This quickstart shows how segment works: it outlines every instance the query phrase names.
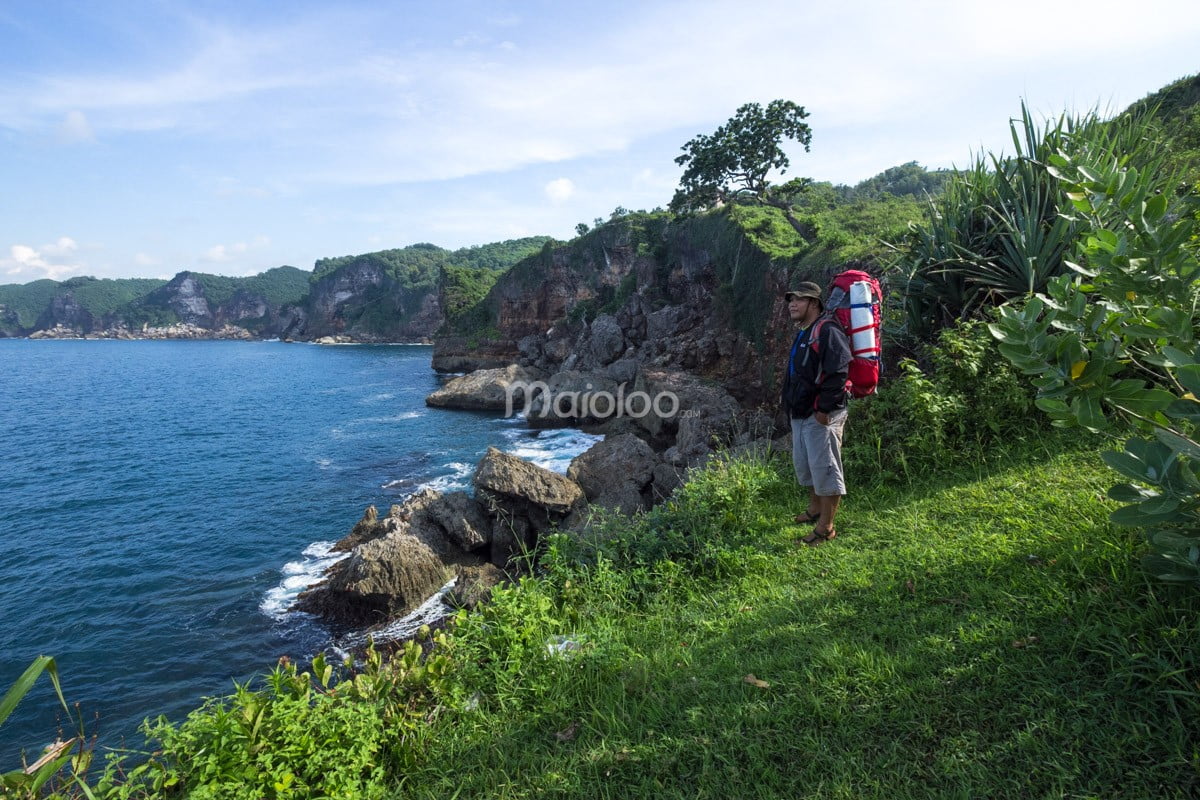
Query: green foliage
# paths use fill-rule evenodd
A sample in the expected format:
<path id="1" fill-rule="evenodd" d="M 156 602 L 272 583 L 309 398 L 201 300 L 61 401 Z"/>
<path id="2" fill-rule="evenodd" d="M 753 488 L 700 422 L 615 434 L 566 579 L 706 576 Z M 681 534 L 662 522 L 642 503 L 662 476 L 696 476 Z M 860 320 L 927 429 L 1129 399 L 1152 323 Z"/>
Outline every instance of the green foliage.
<path id="1" fill-rule="evenodd" d="M 59 283 L 48 278 L 21 285 L 14 284 L 0 285 L 0 304 L 16 315 L 18 324 L 23 328 L 28 329 L 32 328 L 40 315 L 50 303 L 58 289 Z"/>
<path id="2" fill-rule="evenodd" d="M 1064 260 L 1077 236 L 1077 222 L 1063 214 L 1060 181 L 1047 167 L 1050 156 L 1062 150 L 1118 153 L 1138 164 L 1154 157 L 1162 146 L 1149 116 L 1124 115 L 1112 121 L 1102 121 L 1094 113 L 1080 119 L 1061 117 L 1039 128 L 1023 104 L 1021 119 L 1010 126 L 1016 155 L 980 157 L 969 168 L 956 174 L 941 196 L 928 201 L 924 220 L 901 241 L 899 267 L 908 284 L 904 293 L 910 331 L 924 337 L 958 319 L 981 318 L 986 309 L 1045 289 L 1048 281 L 1066 271 Z"/>
<path id="3" fill-rule="evenodd" d="M 479 327 L 471 324 L 474 320 L 467 317 L 477 308 L 499 277 L 496 271 L 475 269 L 448 264 L 443 268 L 440 287 L 441 303 L 447 326 L 452 328 Z"/>
<path id="4" fill-rule="evenodd" d="M 211 700 L 177 726 L 162 718 L 145 726 L 147 736 L 160 742 L 162 751 L 126 773 L 122 758 L 111 762 L 96 790 L 103 796 L 125 798 L 183 791 L 193 798 L 263 798 L 350 797 L 377 798 L 387 796 L 388 786 L 412 759 L 412 738 L 433 698 L 446 688 L 450 665 L 449 640 L 441 633 L 432 642 L 435 652 L 425 655 L 421 645 L 411 640 L 387 661 L 371 647 L 360 670 L 355 671 L 348 659 L 343 679 L 334 681 L 334 669 L 319 655 L 313 662 L 311 672 L 301 672 L 284 658 L 258 690 L 239 684 L 231 697 Z"/>
<path id="5" fill-rule="evenodd" d="M 792 544 L 805 530 L 789 522 L 801 501 L 788 465 L 759 458 L 737 467 L 720 466 L 702 491 L 663 509 L 642 536 L 605 521 L 586 538 L 557 537 L 539 575 L 503 592 L 504 611 L 456 629 L 457 648 L 468 635 L 487 638 L 484 663 L 440 720 L 404 790 L 418 797 L 723 797 L 731 786 L 753 786 L 758 797 L 868 797 L 1185 796 L 1194 773 L 1197 656 L 1189 644 L 1198 633 L 1195 599 L 1177 608 L 1151 593 L 1126 561 L 1127 542 L 1105 522 L 1106 504 L 1094 502 L 1105 471 L 1093 456 L 1074 453 L 1049 459 L 1035 442 L 984 469 L 927 472 L 919 489 L 886 484 L 846 497 L 839 541 L 815 551 Z"/>
<path id="6" fill-rule="evenodd" d="M 430 243 L 420 243 L 403 248 L 379 251 L 365 254 L 320 259 L 315 262 L 310 281 L 315 283 L 345 268 L 376 267 L 385 275 L 405 286 L 432 286 L 437 276 L 437 271 L 447 258 L 450 252 Z"/>
<path id="7" fill-rule="evenodd" d="M 1196 344 L 1200 302 L 1200 263 L 1196 250 L 1198 196 L 1172 197 L 1175 178 L 1152 162 L 1139 169 L 1129 158 L 1094 150 L 1064 149 L 1050 158 L 1052 172 L 1063 184 L 1073 223 L 1082 231 L 1071 273 L 1050 281 L 1045 291 L 1018 308 L 1006 308 L 992 330 L 1009 360 L 1033 377 L 1039 392 L 1037 403 L 1060 427 L 1077 426 L 1111 435 L 1133 435 L 1120 451 L 1105 453 L 1105 462 L 1136 484 L 1114 485 L 1109 496 L 1128 504 L 1113 513 L 1113 522 L 1146 529 L 1152 552 L 1144 562 L 1151 573 L 1163 580 L 1189 583 L 1200 589 L 1200 447 L 1195 430 L 1200 416 L 1200 350 Z"/>
<path id="8" fill-rule="evenodd" d="M 240 290 L 248 294 L 262 296 L 269 305 L 276 306 L 294 305 L 302 302 L 308 291 L 309 279 L 309 272 L 290 266 L 280 266 L 257 275 L 242 279 Z"/>
<path id="9" fill-rule="evenodd" d="M 623 277 L 611 299 L 606 302 L 600 309 L 601 314 L 615 314 L 636 292 L 638 283 L 637 273 L 632 271 Z"/>
<path id="10" fill-rule="evenodd" d="M 919 199 L 940 194 L 954 174 L 954 170 L 929 170 L 912 161 L 885 170 L 877 175 L 860 182 L 853 187 L 840 186 L 836 188 L 842 200 L 849 201 L 880 199 L 886 196 L 907 197 Z"/>
<path id="11" fill-rule="evenodd" d="M 77 302 L 98 320 L 113 315 L 167 283 L 160 279 L 97 279 L 89 277 L 80 277 L 61 282 L 57 294 L 69 290 Z"/>
<path id="12" fill-rule="evenodd" d="M 66 741 L 61 741 L 47 750 L 43 758 L 27 769 L 16 769 L 0 774 L 0 796 L 7 798 L 38 798 L 62 770 L 70 764 L 73 781 L 86 772 L 87 766 L 90 761 L 90 753 L 84 750 L 82 722 L 78 722 L 76 736 Z M 7 691 L 0 701 L 0 728 L 43 673 L 47 675 L 67 719 L 75 725 L 75 720 L 63 696 L 56 663 L 52 657 L 38 656 Z M 79 752 L 73 755 L 73 749 L 77 744 Z"/>
<path id="13" fill-rule="evenodd" d="M 804 108 L 790 101 L 774 100 L 764 108 L 759 103 L 749 103 L 739 108 L 734 116 L 710 135 L 698 135 L 682 147 L 683 154 L 674 161 L 684 168 L 680 186 L 670 204 L 671 210 L 677 213 L 699 211 L 730 202 L 743 195 L 763 201 L 768 190 L 767 176 L 773 169 L 783 174 L 791 163 L 780 145 L 785 140 L 794 140 L 802 144 L 807 152 L 811 141 L 811 128 L 803 121 L 808 115 Z"/>
<path id="14" fill-rule="evenodd" d="M 941 330 L 933 343 L 921 346 L 917 354 L 925 368 L 909 357 L 900 360 L 899 373 L 882 381 L 877 394 L 852 403 L 846 462 L 854 480 L 872 480 L 877 474 L 887 478 L 922 479 L 931 469 L 948 462 L 969 463 L 989 460 L 989 452 L 1015 441 L 1038 437 L 1044 431 L 1040 415 L 1032 415 L 1033 388 L 1001 354 L 983 322 L 966 322 Z"/>
<path id="15" fill-rule="evenodd" d="M 797 213 L 796 218 L 811 230 L 812 242 L 800 261 L 801 269 L 810 274 L 832 274 L 849 261 L 881 270 L 894 259 L 894 249 L 888 243 L 902 238 L 913 223 L 922 217 L 922 206 L 913 197 L 899 197 L 884 193 L 873 199 L 858 199 L 838 203 L 829 209 Z"/>
<path id="16" fill-rule="evenodd" d="M 1163 148 L 1164 167 L 1173 174 L 1178 174 L 1184 183 L 1193 184 L 1200 182 L 1200 75 L 1194 75 L 1176 81 L 1133 104 L 1126 113 L 1137 115 L 1152 115 L 1161 125 L 1166 144 Z"/>
<path id="17" fill-rule="evenodd" d="M 317 282 L 346 267 L 377 267 L 385 275 L 406 288 L 429 288 L 436 284 L 439 269 L 448 264 L 465 268 L 503 271 L 518 261 L 539 250 L 551 238 L 542 236 L 512 240 L 449 251 L 429 243 L 421 243 L 402 248 L 343 257 L 320 259 L 315 263 L 311 281 Z"/>
<path id="18" fill-rule="evenodd" d="M 548 243 L 554 241 L 550 236 L 534 236 L 459 249 L 449 255 L 448 264 L 463 267 L 503 272 L 519 261 L 539 251 Z"/>

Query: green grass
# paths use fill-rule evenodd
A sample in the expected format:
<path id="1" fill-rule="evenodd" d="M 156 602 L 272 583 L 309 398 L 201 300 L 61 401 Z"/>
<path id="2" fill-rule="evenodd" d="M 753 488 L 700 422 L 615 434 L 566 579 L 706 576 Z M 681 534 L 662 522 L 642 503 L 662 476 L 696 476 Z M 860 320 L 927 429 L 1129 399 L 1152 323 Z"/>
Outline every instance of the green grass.
<path id="1" fill-rule="evenodd" d="M 404 776 L 404 791 L 416 796 L 573 797 L 1186 797 L 1197 789 L 1195 718 L 1198 710 L 1195 598 L 1145 581 L 1137 569 L 1132 534 L 1109 527 L 1104 489 L 1111 478 L 1093 454 L 1073 453 L 1038 462 L 1018 461 L 983 475 L 949 475 L 919 489 L 878 487 L 849 496 L 840 520 L 841 537 L 820 549 L 797 548 L 792 541 L 805 531 L 789 522 L 801 505 L 784 467 L 737 467 L 707 479 L 709 495 L 722 484 L 753 482 L 756 489 L 732 510 L 733 530 L 701 573 L 672 562 L 625 571 L 606 564 L 561 572 L 522 588 L 532 598 L 486 614 L 484 621 L 529 629 L 492 648 L 467 643 L 481 636 L 479 623 L 465 622 L 458 646 L 481 662 L 463 676 L 478 698 L 478 709 L 448 711 L 425 734 L 421 765 Z M 569 635 L 585 644 L 572 659 L 545 656 L 540 646 L 552 634 Z M 745 682 L 751 673 L 768 688 Z"/>

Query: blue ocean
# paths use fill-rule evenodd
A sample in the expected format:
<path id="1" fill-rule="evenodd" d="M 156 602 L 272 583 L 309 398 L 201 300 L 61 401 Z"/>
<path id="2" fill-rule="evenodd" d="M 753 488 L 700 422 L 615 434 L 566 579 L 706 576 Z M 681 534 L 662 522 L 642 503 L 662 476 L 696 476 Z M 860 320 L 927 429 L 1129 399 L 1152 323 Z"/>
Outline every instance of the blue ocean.
<path id="1" fill-rule="evenodd" d="M 100 747 L 144 746 L 137 727 L 146 716 L 180 720 L 206 697 L 229 694 L 237 682 L 268 671 L 280 656 L 302 659 L 335 644 L 320 624 L 287 608 L 330 562 L 329 546 L 348 532 L 369 503 L 385 508 L 424 486 L 444 490 L 468 488 L 475 465 L 490 444 L 560 472 L 595 439 L 573 430 L 531 431 L 518 419 L 489 414 L 426 408 L 423 398 L 443 382 L 430 368 L 431 348 L 420 346 L 319 346 L 273 342 L 0 340 L 0 694 L 39 654 L 56 657 L 67 702 L 79 705 L 88 735 L 99 734 Z M 32 757 L 55 737 L 63 714 L 44 676 L 0 730 L 0 772 L 15 767 L 22 748 Z"/>

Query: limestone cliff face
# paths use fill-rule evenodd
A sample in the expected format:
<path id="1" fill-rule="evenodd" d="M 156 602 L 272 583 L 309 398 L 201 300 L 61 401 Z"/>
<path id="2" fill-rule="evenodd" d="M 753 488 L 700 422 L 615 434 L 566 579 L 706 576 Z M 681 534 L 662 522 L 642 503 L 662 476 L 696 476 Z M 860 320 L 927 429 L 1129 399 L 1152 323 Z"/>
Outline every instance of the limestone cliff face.
<path id="1" fill-rule="evenodd" d="M 213 326 L 214 316 L 209 306 L 203 287 L 195 276 L 186 271 L 178 274 L 167 284 L 154 292 L 148 297 L 148 304 L 167 306 L 183 323 L 209 328 Z"/>
<path id="2" fill-rule="evenodd" d="M 68 328 L 82 332 L 89 332 L 98 327 L 98 321 L 93 315 L 80 305 L 71 291 L 67 291 L 53 297 L 48 307 L 42 312 L 33 328 L 37 330 L 41 330 L 62 327 Z"/>
<path id="3" fill-rule="evenodd" d="M 339 269 L 315 282 L 301 312 L 295 314 L 283 333 L 288 336 L 309 339 L 343 334 L 360 341 L 428 341 L 444 320 L 436 288 L 432 286 L 406 286 L 387 274 L 379 264 L 364 260 Z"/>
<path id="4" fill-rule="evenodd" d="M 500 278 L 487 299 L 498 334 L 475 342 L 468 337 L 439 337 L 435 342 L 433 368 L 446 371 L 466 371 L 515 363 L 552 373 L 563 371 L 610 372 L 617 382 L 637 366 L 686 372 L 717 381 L 738 400 L 749 405 L 772 401 L 792 331 L 782 299 L 791 264 L 768 257 L 740 227 L 719 217 L 701 224 L 688 222 L 638 227 L 636 220 L 615 221 L 534 261 L 522 263 Z"/>
<path id="5" fill-rule="evenodd" d="M 517 264 L 499 278 L 484 302 L 495 325 L 485 336 L 460 335 L 454 331 L 442 331 L 435 340 L 433 368 L 440 371 L 462 371 L 501 366 L 516 361 L 521 355 L 519 342 L 526 337 L 546 334 L 557 324 L 570 324 L 574 312 L 614 302 L 622 286 L 633 280 L 631 275 L 639 270 L 653 272 L 654 261 L 647 253 L 643 239 L 645 231 L 629 224 L 612 224 L 604 226 L 576 243 L 546 250 Z"/>
<path id="6" fill-rule="evenodd" d="M 218 330 L 228 326 L 242 327 L 260 336 L 277 336 L 281 332 L 284 322 L 289 319 L 285 309 L 273 304 L 262 294 L 241 288 L 224 298 L 209 298 L 202 278 L 186 270 L 178 274 L 171 281 L 148 295 L 142 303 L 144 307 L 169 311 L 182 324 L 210 330 Z M 110 325 L 113 320 L 105 320 Z"/>

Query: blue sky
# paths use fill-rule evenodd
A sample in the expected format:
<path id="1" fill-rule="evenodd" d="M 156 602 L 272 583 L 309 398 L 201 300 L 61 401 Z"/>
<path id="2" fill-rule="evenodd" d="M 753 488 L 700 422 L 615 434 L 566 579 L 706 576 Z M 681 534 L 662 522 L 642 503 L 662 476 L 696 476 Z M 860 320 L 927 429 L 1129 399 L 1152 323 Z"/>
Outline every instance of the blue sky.
<path id="1" fill-rule="evenodd" d="M 185 268 L 241 276 L 284 264 L 310 269 L 315 259 L 428 242 L 452 248 L 536 234 L 570 238 L 577 223 L 607 216 L 616 206 L 647 209 L 668 204 L 680 172 L 673 159 L 691 136 L 712 131 L 744 103 L 786 98 L 807 107 L 814 134 L 810 154 L 796 147 L 789 175 L 851 184 L 907 160 L 935 167 L 966 163 L 980 149 L 1002 150 L 1022 98 L 1039 114 L 1095 108 L 1116 110 L 1177 78 L 1199 71 L 1200 16 L 1192 0 L 1128 2 L 841 2 L 746 0 L 738 2 L 541 2 L 252 2 L 1 0 L 0 13 L 0 284 L 77 275 L 168 277 Z"/>

